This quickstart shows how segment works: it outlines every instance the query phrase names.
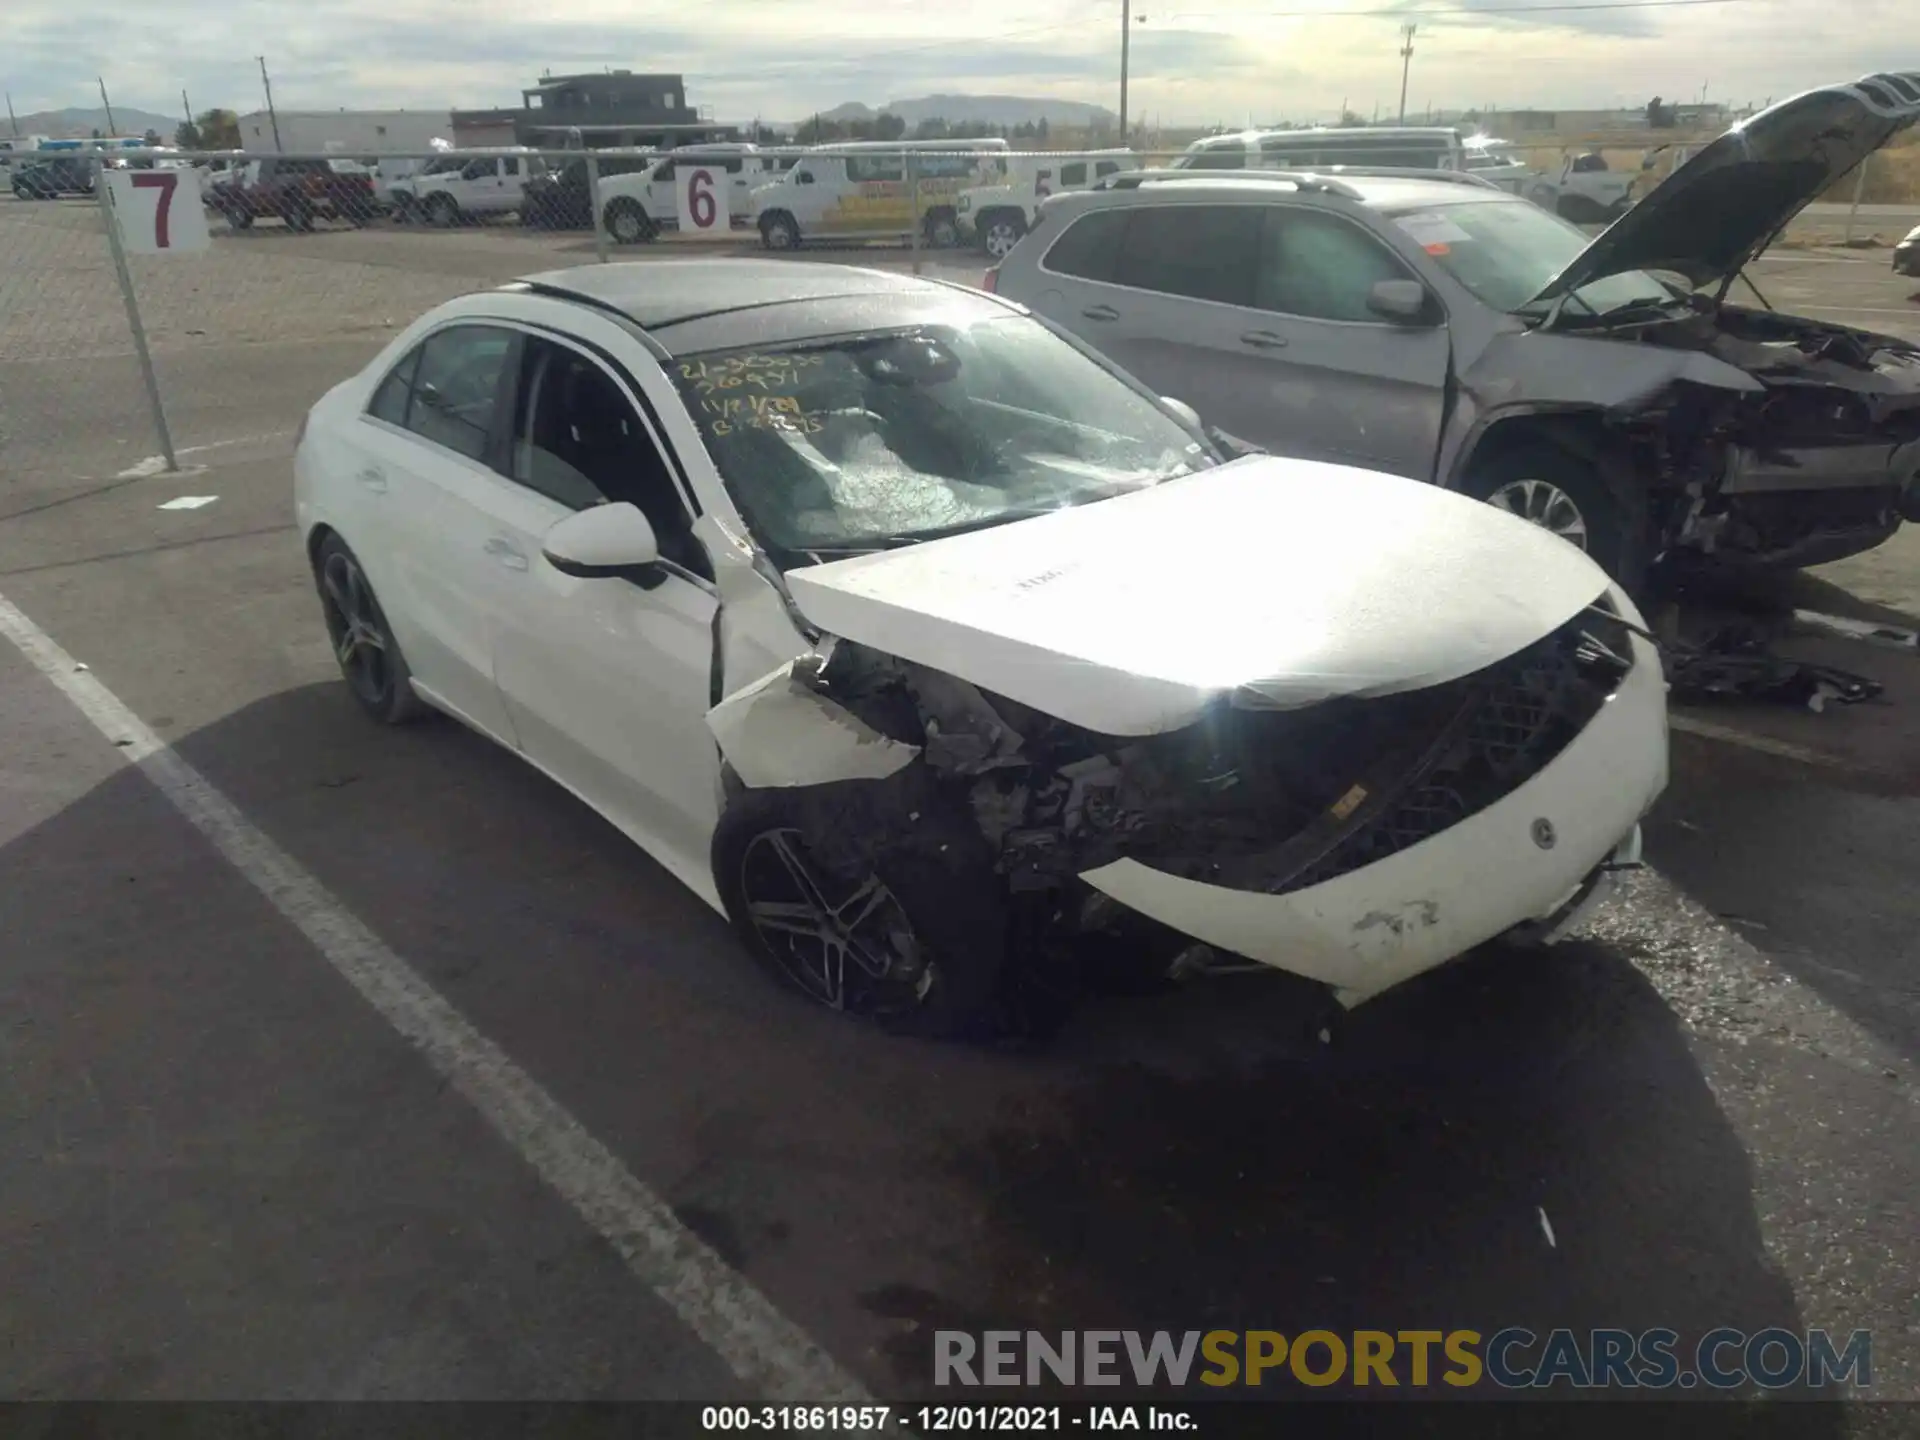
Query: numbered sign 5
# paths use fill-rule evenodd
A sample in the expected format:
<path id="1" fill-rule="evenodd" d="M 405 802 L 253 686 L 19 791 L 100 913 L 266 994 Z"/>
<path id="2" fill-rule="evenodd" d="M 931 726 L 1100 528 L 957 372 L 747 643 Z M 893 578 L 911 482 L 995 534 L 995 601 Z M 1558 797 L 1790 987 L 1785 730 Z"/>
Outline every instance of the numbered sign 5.
<path id="1" fill-rule="evenodd" d="M 141 254 L 176 254 L 203 251 L 211 245 L 197 173 L 189 168 L 132 171 L 107 170 L 105 176 L 110 211 L 126 252 Z"/>
<path id="2" fill-rule="evenodd" d="M 679 232 L 684 235 L 728 237 L 731 229 L 729 176 L 726 171 L 699 166 L 676 166 L 675 182 L 678 199 Z"/>

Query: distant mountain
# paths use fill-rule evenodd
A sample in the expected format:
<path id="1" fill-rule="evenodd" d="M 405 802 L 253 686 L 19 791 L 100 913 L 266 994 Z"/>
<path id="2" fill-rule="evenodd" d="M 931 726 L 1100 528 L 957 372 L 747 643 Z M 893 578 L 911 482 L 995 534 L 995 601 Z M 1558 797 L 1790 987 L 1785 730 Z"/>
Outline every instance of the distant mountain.
<path id="1" fill-rule="evenodd" d="M 990 95 L 958 95 L 938 94 L 918 98 L 893 100 L 876 109 L 861 102 L 848 102 L 822 112 L 822 119 L 840 122 L 872 120 L 881 112 L 897 115 L 911 127 L 929 119 L 1013 126 L 1046 120 L 1050 126 L 1085 127 L 1103 123 L 1111 127 L 1118 122 L 1115 113 L 1100 106 L 1069 100 Z"/>
<path id="2" fill-rule="evenodd" d="M 97 128 L 104 135 L 110 133 L 106 112 L 101 108 L 86 109 L 69 107 L 65 109 L 21 115 L 16 118 L 19 134 L 44 134 L 54 138 L 86 138 Z M 184 117 L 180 115 L 169 116 L 115 104 L 113 108 L 113 130 L 122 135 L 141 135 L 150 129 L 157 131 L 169 142 Z"/>

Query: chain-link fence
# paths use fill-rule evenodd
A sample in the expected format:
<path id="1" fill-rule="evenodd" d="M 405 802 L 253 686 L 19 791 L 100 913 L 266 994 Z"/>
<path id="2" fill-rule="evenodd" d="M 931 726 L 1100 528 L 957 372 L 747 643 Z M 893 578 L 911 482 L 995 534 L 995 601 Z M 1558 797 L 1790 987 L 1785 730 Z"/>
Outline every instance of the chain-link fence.
<path id="1" fill-rule="evenodd" d="M 148 233 L 111 246 L 102 162 L 92 157 L 31 157 L 13 166 L 11 204 L 0 200 L 0 467 L 69 462 L 100 443 L 88 416 L 103 401 L 124 409 L 139 386 L 156 393 L 174 451 L 252 429 L 287 429 L 294 400 L 309 401 L 427 308 L 461 293 L 562 266 L 690 253 L 786 252 L 907 266 L 946 278 L 973 279 L 1018 241 L 1048 195 L 1106 184 L 1142 167 L 1339 169 L 1347 153 L 1281 153 L 1223 135 L 1186 151 L 1029 150 L 994 141 L 844 142 L 815 147 L 702 146 L 678 152 L 488 149 L 369 155 L 151 152 L 108 164 L 141 178 L 139 228 L 172 223 L 171 245 Z M 1539 145 L 1491 145 L 1452 158 L 1478 178 L 1595 229 L 1616 217 L 1685 159 L 1689 146 L 1577 141 Z M 1370 165 L 1432 169 L 1435 157 L 1385 150 L 1358 157 Z M 1815 222 L 1852 238 L 1847 206 Z M 1877 194 L 1873 172 L 1862 170 L 1854 198 Z"/>

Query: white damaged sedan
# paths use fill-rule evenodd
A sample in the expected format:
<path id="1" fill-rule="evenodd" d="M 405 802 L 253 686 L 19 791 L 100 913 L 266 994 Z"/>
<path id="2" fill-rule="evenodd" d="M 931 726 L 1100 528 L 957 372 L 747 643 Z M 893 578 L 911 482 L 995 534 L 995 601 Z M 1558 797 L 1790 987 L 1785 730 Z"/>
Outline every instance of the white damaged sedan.
<path id="1" fill-rule="evenodd" d="M 1339 466 L 1245 454 L 1014 304 L 956 286 L 852 267 L 727 260 L 591 266 L 534 277 L 435 308 L 312 408 L 296 452 L 297 515 L 335 653 L 359 703 L 387 723 L 442 710 L 517 752 L 601 813 L 728 919 L 755 957 L 815 1001 L 915 1033 L 962 1033 L 982 1024 L 1021 977 L 1117 936 L 1170 969 L 1209 955 L 1293 971 L 1350 1006 L 1495 937 L 1554 940 L 1638 849 L 1638 822 L 1667 782 L 1665 682 L 1635 607 L 1581 551 L 1511 515 L 1432 486 Z"/>

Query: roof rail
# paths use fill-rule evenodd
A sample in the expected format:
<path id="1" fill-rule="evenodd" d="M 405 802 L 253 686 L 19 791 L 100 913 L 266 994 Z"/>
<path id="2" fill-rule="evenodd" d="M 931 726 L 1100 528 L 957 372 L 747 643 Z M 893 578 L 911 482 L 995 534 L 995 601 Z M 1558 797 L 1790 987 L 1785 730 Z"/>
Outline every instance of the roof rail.
<path id="1" fill-rule="evenodd" d="M 1226 180 L 1257 180 L 1291 183 L 1297 190 L 1324 192 L 1355 200 L 1362 198 L 1359 190 L 1323 173 L 1275 169 L 1185 169 L 1147 169 L 1107 177 L 1093 185 L 1093 189 L 1134 189 L 1144 184 L 1187 183 Z"/>
<path id="2" fill-rule="evenodd" d="M 1341 164 L 1317 168 L 1313 173 L 1321 175 L 1420 179 L 1483 188 L 1510 194 L 1501 186 L 1469 171 L 1418 167 L 1396 167 Z"/>

